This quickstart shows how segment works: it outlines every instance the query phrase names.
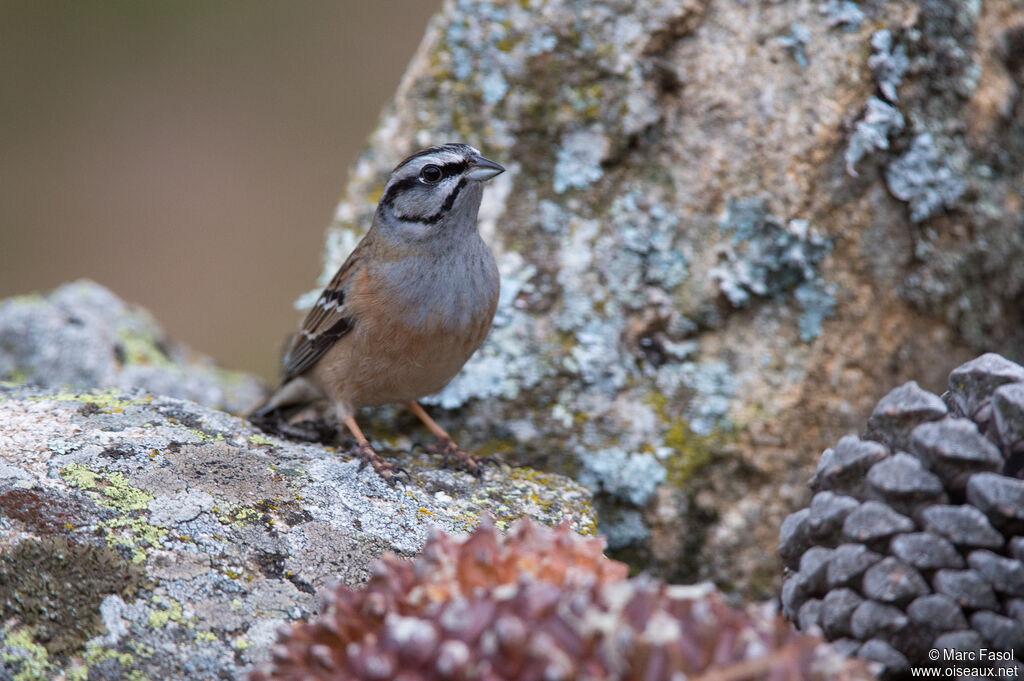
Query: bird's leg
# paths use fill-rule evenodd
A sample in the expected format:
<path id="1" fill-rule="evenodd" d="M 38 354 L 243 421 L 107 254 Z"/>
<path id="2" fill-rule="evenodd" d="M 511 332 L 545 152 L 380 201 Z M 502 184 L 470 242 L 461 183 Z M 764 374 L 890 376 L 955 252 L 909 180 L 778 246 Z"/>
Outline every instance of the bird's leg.
<path id="1" fill-rule="evenodd" d="M 446 466 L 453 458 L 457 463 L 456 468 L 464 470 L 477 477 L 482 475 L 481 461 L 459 448 L 448 433 L 436 423 L 416 401 L 410 401 L 407 406 L 427 427 L 435 436 L 438 440 L 438 444 L 432 447 L 426 448 L 429 452 L 442 454 Z"/>
<path id="2" fill-rule="evenodd" d="M 345 424 L 357 441 L 357 453 L 364 465 L 369 463 L 376 473 L 390 485 L 394 486 L 399 475 L 408 476 L 408 472 L 393 463 L 382 461 L 374 450 L 356 422 L 353 414 L 349 413 L 343 419 Z"/>

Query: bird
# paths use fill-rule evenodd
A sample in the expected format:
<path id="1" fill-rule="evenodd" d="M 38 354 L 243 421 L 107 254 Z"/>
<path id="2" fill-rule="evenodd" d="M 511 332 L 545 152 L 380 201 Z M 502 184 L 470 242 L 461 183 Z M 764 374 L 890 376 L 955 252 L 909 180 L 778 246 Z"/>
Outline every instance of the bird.
<path id="1" fill-rule="evenodd" d="M 429 416 L 417 400 L 443 390 L 487 337 L 498 304 L 500 280 L 495 258 L 479 233 L 477 223 L 485 182 L 506 171 L 500 164 L 483 157 L 475 147 L 460 143 L 447 143 L 417 151 L 396 165 L 385 185 L 369 230 L 330 280 L 303 321 L 285 356 L 281 386 L 249 416 L 254 423 L 266 424 L 289 408 L 324 400 L 332 404 L 338 424 L 344 424 L 355 439 L 357 455 L 391 485 L 405 470 L 379 457 L 354 418 L 358 408 L 403 403 L 436 436 L 438 444 L 430 449 L 479 477 L 480 461 L 457 446 L 450 435 Z"/>

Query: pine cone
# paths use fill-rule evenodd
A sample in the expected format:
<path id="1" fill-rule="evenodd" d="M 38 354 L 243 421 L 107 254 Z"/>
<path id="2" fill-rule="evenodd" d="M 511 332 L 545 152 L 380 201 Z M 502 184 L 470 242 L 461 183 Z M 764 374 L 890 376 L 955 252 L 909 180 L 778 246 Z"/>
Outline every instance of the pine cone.
<path id="1" fill-rule="evenodd" d="M 389 679 L 413 681 L 440 679 L 502 681 L 643 679 L 653 681 L 687 678 L 747 680 L 757 678 L 785 680 L 871 678 L 866 665 L 843 658 L 817 637 L 797 633 L 768 607 L 747 613 L 733 608 L 710 586 L 678 587 L 643 578 L 627 579 L 626 565 L 602 557 L 602 540 L 576 536 L 565 526 L 552 530 L 524 520 L 504 539 L 487 523 L 465 540 L 435 533 L 414 563 L 391 557 L 379 561 L 369 582 L 361 591 L 339 585 L 326 601 L 320 618 L 282 630 L 269 673 L 255 673 L 250 681 Z"/>
<path id="2" fill-rule="evenodd" d="M 884 396 L 869 419 L 862 439 L 849 435 L 823 454 L 810 486 L 816 492 L 809 506 L 789 516 L 781 527 L 780 553 L 788 571 L 782 590 L 783 613 L 805 630 L 817 628 L 846 652 L 883 664 L 885 677 L 899 676 L 913 666 L 950 666 L 950 649 L 978 654 L 981 649 L 1014 651 L 1014 660 L 1024 657 L 1024 485 L 1024 368 L 998 355 L 988 353 L 952 371 L 948 391 L 941 398 L 910 382 Z M 1017 662 L 978 660 L 978 667 L 1007 666 Z M 928 657 L 933 648 L 939 650 L 937 663 Z"/>

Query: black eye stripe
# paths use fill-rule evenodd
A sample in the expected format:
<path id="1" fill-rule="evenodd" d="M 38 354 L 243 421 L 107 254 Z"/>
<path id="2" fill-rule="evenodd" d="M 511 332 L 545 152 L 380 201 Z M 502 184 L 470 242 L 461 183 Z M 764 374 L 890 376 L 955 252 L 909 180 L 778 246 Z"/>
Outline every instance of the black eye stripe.
<path id="1" fill-rule="evenodd" d="M 461 191 L 465 188 L 467 182 L 463 177 L 456 185 L 448 195 L 441 209 L 432 215 L 422 216 L 406 215 L 395 213 L 394 216 L 401 220 L 409 222 L 415 222 L 425 224 L 434 224 L 441 220 L 452 208 L 457 197 Z"/>
<path id="2" fill-rule="evenodd" d="M 468 163 L 463 160 L 456 162 L 450 162 L 440 166 L 444 177 L 446 178 L 463 173 L 468 168 Z"/>
<path id="3" fill-rule="evenodd" d="M 463 173 L 468 167 L 468 163 L 463 160 L 458 161 L 453 161 L 445 163 L 434 163 L 424 165 L 432 165 L 440 169 L 442 174 L 442 179 L 446 179 L 453 176 Z"/>
<path id="4" fill-rule="evenodd" d="M 387 206 L 391 206 L 399 195 L 412 188 L 417 187 L 423 187 L 424 183 L 420 181 L 419 175 L 412 177 L 408 177 L 397 181 L 391 185 L 380 201 L 381 205 Z M 468 167 L 468 162 L 464 160 L 453 161 L 442 164 L 429 164 L 436 165 L 442 172 L 442 178 L 438 182 L 428 186 L 435 187 L 443 180 L 463 173 Z"/>

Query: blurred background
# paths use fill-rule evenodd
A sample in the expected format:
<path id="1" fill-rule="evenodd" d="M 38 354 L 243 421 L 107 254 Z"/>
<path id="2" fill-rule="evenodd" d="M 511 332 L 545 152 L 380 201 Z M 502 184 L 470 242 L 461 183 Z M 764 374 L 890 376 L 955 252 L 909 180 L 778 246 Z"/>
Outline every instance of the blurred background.
<path id="1" fill-rule="evenodd" d="M 315 286 L 324 233 L 344 187 L 347 172 L 396 86 L 440 0 L 316 0 L 299 4 L 257 1 L 73 2 L 2 0 L 0 4 L 0 298 L 48 289 L 83 276 L 107 286 L 125 300 L 146 306 L 171 335 L 229 367 L 275 379 L 282 343 L 300 320 L 292 305 L 298 294 Z"/>

